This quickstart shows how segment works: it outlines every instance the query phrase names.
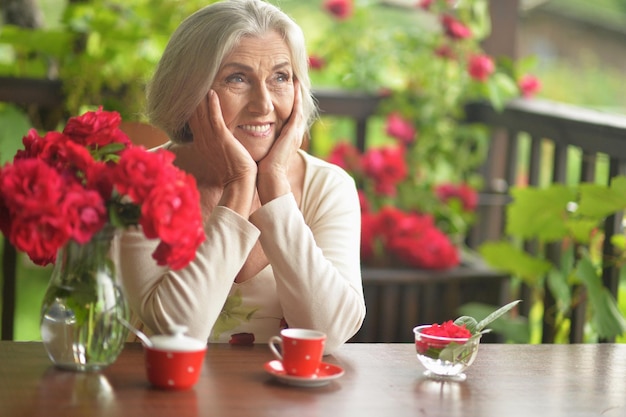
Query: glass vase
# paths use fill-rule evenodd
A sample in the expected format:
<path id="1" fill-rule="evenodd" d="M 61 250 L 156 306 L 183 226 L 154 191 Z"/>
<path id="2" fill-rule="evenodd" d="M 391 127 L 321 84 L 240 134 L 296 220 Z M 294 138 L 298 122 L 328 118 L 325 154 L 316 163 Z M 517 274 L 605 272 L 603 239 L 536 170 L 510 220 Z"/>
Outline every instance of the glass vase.
<path id="1" fill-rule="evenodd" d="M 77 371 L 96 371 L 104 368 L 114 362 L 123 348 L 128 331 L 117 318 L 128 319 L 128 308 L 120 287 L 116 281 L 115 266 L 109 255 L 109 250 L 116 230 L 108 224 L 86 244 L 80 244 L 72 240 L 58 252 L 56 261 L 47 290 L 44 296 L 41 312 L 40 329 L 42 340 L 49 357 L 57 367 Z"/>

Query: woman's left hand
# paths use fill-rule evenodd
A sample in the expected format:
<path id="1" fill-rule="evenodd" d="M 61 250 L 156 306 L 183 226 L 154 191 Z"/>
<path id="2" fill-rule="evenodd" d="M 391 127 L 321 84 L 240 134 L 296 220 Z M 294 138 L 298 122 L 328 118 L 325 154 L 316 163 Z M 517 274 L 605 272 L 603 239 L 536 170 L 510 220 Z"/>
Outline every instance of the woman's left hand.
<path id="1" fill-rule="evenodd" d="M 301 147 L 305 132 L 305 121 L 303 115 L 301 93 L 299 82 L 296 78 L 294 81 L 294 103 L 291 115 L 281 131 L 280 135 L 275 141 L 267 155 L 258 162 L 257 187 L 261 204 L 263 204 L 275 198 L 290 192 L 291 190 L 288 173 L 293 161 L 297 156 L 297 151 Z"/>

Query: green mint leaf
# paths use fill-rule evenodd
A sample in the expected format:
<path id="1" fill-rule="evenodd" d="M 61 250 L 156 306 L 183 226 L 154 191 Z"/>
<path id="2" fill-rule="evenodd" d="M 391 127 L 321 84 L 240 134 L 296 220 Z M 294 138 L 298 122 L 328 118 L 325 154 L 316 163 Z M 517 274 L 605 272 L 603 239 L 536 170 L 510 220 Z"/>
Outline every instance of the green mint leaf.
<path id="1" fill-rule="evenodd" d="M 455 324 L 459 326 L 465 325 L 466 329 L 470 331 L 473 335 L 475 333 L 478 323 L 476 319 L 472 317 L 468 316 L 461 316 L 454 321 L 454 325 Z"/>
<path id="2" fill-rule="evenodd" d="M 495 311 L 478 323 L 476 327 L 476 331 L 481 332 L 486 326 L 500 317 L 510 310 L 519 303 L 522 301 L 520 300 L 516 300 L 509 303 Z"/>

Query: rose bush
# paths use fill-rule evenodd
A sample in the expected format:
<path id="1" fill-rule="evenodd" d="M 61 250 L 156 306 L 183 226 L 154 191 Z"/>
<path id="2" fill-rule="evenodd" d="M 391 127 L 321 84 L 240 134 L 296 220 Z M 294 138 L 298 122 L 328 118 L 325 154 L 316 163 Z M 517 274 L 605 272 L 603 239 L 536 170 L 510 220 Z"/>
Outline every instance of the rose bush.
<path id="1" fill-rule="evenodd" d="M 366 149 L 356 149 L 352 140 L 340 137 L 334 138 L 336 144 L 328 153 L 328 160 L 341 166 L 353 175 L 362 193 L 362 257 L 365 264 L 399 264 L 418 268 L 445 269 L 461 263 L 463 240 L 474 220 L 478 197 L 476 192 L 483 186 L 477 170 L 486 157 L 490 136 L 486 126 L 464 123 L 464 107 L 469 100 L 489 100 L 496 109 L 501 109 L 508 99 L 522 95 L 529 98 L 539 90 L 540 82 L 527 71 L 533 61 L 529 59 L 516 62 L 491 56 L 481 49 L 481 43 L 489 34 L 488 0 L 420 0 L 405 13 L 391 18 L 382 15 L 391 11 L 373 3 L 357 3 L 350 0 L 328 0 L 322 3 L 329 19 L 327 32 L 333 35 L 324 37 L 309 49 L 313 85 L 367 91 L 382 98 L 378 111 L 381 121 L 379 130 L 368 141 Z"/>

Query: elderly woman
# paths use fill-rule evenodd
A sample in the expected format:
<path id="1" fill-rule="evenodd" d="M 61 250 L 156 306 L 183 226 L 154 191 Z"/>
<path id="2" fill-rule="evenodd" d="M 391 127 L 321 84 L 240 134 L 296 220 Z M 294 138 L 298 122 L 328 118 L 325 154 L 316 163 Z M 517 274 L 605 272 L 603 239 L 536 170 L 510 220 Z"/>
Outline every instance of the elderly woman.
<path id="1" fill-rule="evenodd" d="M 318 112 L 310 92 L 307 55 L 302 31 L 291 19 L 274 6 L 259 0 L 230 0 L 209 5 L 187 18 L 172 35 L 149 86 L 146 104 L 151 123 L 165 131 L 171 140 L 164 146 L 176 155 L 175 164 L 196 177 L 201 200 L 206 238 L 190 266 L 176 272 L 156 265 L 150 256 L 157 243 L 145 239 L 139 231 L 128 231 L 120 238 L 120 269 L 123 287 L 134 316 L 148 333 L 166 333 L 171 324 L 187 325 L 189 335 L 209 342 L 264 343 L 284 327 L 311 328 L 327 333 L 326 353 L 331 353 L 359 330 L 365 315 L 359 256 L 360 211 L 355 182 L 344 171 L 306 153 L 300 147 Z"/>

